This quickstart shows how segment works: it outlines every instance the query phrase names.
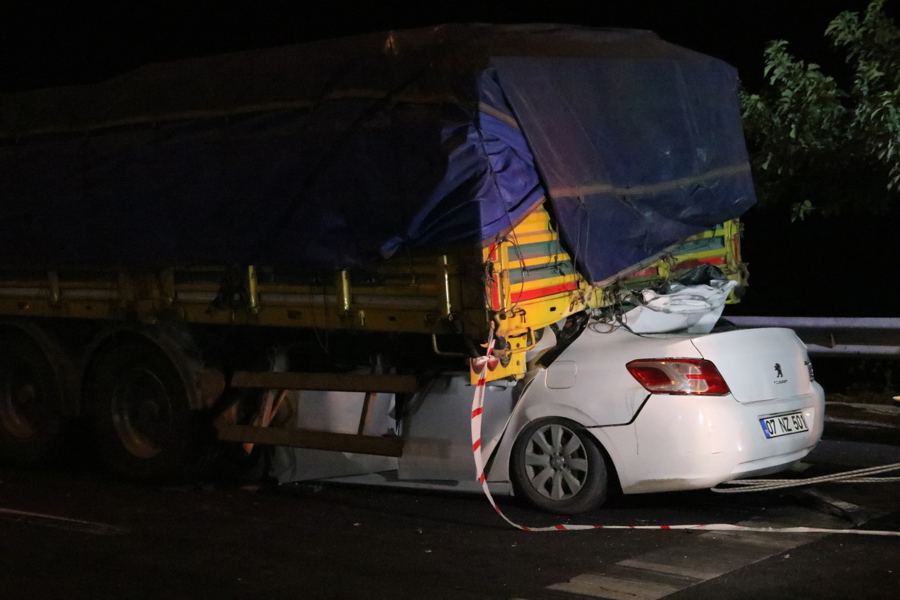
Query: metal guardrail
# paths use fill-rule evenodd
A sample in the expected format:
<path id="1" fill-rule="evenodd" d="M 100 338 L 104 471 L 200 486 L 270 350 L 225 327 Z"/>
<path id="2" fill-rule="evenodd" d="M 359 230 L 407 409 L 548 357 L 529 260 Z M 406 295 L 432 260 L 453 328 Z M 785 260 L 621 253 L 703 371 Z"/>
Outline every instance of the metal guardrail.
<path id="1" fill-rule="evenodd" d="M 760 327 L 780 327 L 793 329 L 807 346 L 810 356 L 843 356 L 900 359 L 900 318 L 845 318 L 742 316 L 724 316 L 726 320 L 739 327 L 755 328 Z"/>

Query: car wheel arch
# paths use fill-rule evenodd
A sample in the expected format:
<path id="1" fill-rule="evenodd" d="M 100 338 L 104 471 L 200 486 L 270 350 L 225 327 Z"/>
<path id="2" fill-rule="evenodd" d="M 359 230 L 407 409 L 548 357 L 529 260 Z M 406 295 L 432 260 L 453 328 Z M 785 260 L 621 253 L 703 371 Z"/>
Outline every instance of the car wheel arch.
<path id="1" fill-rule="evenodd" d="M 585 428 L 595 427 L 599 425 L 588 415 L 579 409 L 569 405 L 557 402 L 548 402 L 539 395 L 533 396 L 525 393 L 515 407 L 511 415 L 500 439 L 492 454 L 486 474 L 489 481 L 510 481 L 510 463 L 512 448 L 518 435 L 531 423 L 539 419 L 553 417 L 567 419 Z"/>

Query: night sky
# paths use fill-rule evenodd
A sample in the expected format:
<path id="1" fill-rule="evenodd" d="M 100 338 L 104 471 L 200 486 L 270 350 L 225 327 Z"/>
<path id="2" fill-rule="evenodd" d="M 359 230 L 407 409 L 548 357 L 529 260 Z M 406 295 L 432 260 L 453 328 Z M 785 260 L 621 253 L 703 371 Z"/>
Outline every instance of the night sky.
<path id="1" fill-rule="evenodd" d="M 0 92 L 96 81 L 120 74 L 145 63 L 286 44 L 373 31 L 428 26 L 448 22 L 486 22 L 503 23 L 552 22 L 604 27 L 650 28 L 666 40 L 725 59 L 738 68 L 746 85 L 753 86 L 761 80 L 763 47 L 767 40 L 788 38 L 799 53 L 827 65 L 835 59 L 821 36 L 828 22 L 842 10 L 864 10 L 869 0 L 818 0 L 812 4 L 788 0 L 617 0 L 554 0 L 538 3 L 463 0 L 439 3 L 329 1 L 313 3 L 296 0 L 277 2 L 216 2 L 184 0 L 178 3 L 129 1 L 105 3 L 20 2 L 15 9 L 4 9 L 0 22 Z M 888 8 L 894 14 L 900 3 L 892 0 Z"/>
<path id="2" fill-rule="evenodd" d="M 19 2 L 15 10 L 5 9 L 0 17 L 0 92 L 93 82 L 118 75 L 146 63 L 294 43 L 373 31 L 426 26 L 449 22 L 492 22 L 497 23 L 552 22 L 604 27 L 629 27 L 655 30 L 665 40 L 722 58 L 738 68 L 744 86 L 753 91 L 762 81 L 763 47 L 768 40 L 788 39 L 795 54 L 831 70 L 841 70 L 841 60 L 822 37 L 828 22 L 843 10 L 864 11 L 869 0 L 819 0 L 808 3 L 795 0 L 595 0 L 591 1 L 555 0 L 540 3 L 472 1 L 434 3 L 333 1 L 313 3 L 296 0 L 280 2 L 206 2 L 185 0 L 175 3 L 133 1 L 99 4 L 73 2 L 61 8 L 54 2 Z M 833 316 L 898 316 L 900 303 L 876 288 L 896 267 L 895 232 L 900 220 L 859 219 L 828 223 L 789 224 L 787 213 L 767 214 L 753 208 L 746 216 L 745 252 L 751 270 L 750 292 L 734 313 Z M 900 21 L 900 0 L 889 0 L 887 12 Z"/>

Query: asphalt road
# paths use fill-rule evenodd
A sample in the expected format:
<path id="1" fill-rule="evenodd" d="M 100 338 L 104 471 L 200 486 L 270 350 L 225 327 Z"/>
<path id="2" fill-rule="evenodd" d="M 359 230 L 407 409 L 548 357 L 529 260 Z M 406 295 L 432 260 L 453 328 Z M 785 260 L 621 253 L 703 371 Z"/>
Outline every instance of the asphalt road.
<path id="1" fill-rule="evenodd" d="M 51 471 L 24 471 L 0 467 L 0 598 L 12 600 L 38 598 L 218 598 L 352 598 L 475 599 L 692 598 L 896 598 L 900 581 L 900 538 L 834 534 L 730 533 L 665 530 L 598 530 L 583 532 L 523 533 L 504 524 L 483 497 L 316 484 L 246 489 L 225 486 L 149 487 L 109 480 L 90 466 Z M 625 497 L 569 523 L 655 525 L 714 522 L 780 526 L 853 527 L 846 517 L 831 515 L 804 493 L 787 492 L 723 495 L 705 491 Z M 866 522 L 859 528 L 900 531 L 900 483 L 865 485 L 823 485 L 816 490 L 857 506 Z M 799 476 L 817 475 L 859 466 L 900 461 L 900 447 L 856 441 L 825 440 L 809 459 L 810 467 Z M 528 525 L 551 525 L 560 518 L 534 512 L 507 498 L 500 505 L 513 520 Z"/>

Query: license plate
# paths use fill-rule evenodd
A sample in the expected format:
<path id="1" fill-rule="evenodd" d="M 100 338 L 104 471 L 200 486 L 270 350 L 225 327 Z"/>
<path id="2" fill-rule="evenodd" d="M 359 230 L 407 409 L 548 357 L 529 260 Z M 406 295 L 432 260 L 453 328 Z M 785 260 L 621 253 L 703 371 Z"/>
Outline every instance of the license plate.
<path id="1" fill-rule="evenodd" d="M 805 416 L 801 410 L 796 412 L 788 413 L 760 418 L 759 421 L 767 438 L 773 438 L 797 433 L 808 432 L 808 427 Z"/>

